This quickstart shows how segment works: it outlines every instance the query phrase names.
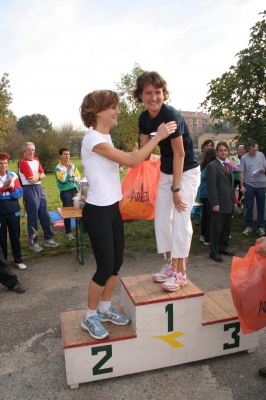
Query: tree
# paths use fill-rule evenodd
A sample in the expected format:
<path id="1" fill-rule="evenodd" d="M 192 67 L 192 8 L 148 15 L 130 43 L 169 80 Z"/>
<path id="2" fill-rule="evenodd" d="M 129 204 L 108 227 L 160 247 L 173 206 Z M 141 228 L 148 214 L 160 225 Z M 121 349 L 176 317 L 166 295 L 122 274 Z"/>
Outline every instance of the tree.
<path id="1" fill-rule="evenodd" d="M 39 159 L 43 167 L 45 172 L 53 172 L 55 167 L 58 163 L 59 156 L 58 151 L 60 147 L 59 143 L 58 136 L 54 130 L 46 131 L 42 136 L 38 132 L 34 132 L 28 135 L 27 136 L 27 141 L 33 142 L 35 146 L 36 151 L 36 155 Z M 25 137 L 24 140 L 25 143 Z"/>
<path id="2" fill-rule="evenodd" d="M 212 118 L 229 122 L 233 124 L 239 133 L 236 136 L 241 143 L 246 143 L 251 138 L 256 139 L 259 143 L 262 151 L 266 151 L 266 110 L 265 106 L 266 98 L 266 20 L 265 22 L 266 10 L 262 13 L 262 20 L 256 23 L 251 29 L 251 33 L 248 47 L 237 54 L 238 60 L 236 66 L 231 66 L 228 72 L 224 73 L 221 77 L 215 79 L 208 83 L 209 87 L 208 93 L 206 98 L 201 105 L 206 110 L 210 113 Z M 217 122 L 216 128 L 220 127 L 221 123 Z"/>
<path id="3" fill-rule="evenodd" d="M 25 142 L 25 137 L 19 132 L 13 132 L 6 134 L 3 139 L 4 141 L 3 146 L 3 150 L 7 152 L 12 160 L 15 161 L 15 159 L 20 159 L 22 156 L 22 147 Z"/>
<path id="4" fill-rule="evenodd" d="M 9 85 L 8 74 L 4 73 L 0 81 L 0 143 L 2 146 L 3 142 L 3 137 L 6 133 L 8 126 L 9 121 L 8 118 L 9 113 L 8 106 L 12 101 L 12 96 L 9 92 L 8 90 L 10 86 Z"/>
<path id="5" fill-rule="evenodd" d="M 115 147 L 125 151 L 133 151 L 134 143 L 139 142 L 138 125 L 138 118 L 142 111 L 145 109 L 143 105 L 135 103 L 132 92 L 135 87 L 136 79 L 145 71 L 141 69 L 139 64 L 135 63 L 134 67 L 131 73 L 121 75 L 121 81 L 115 83 L 120 99 L 119 107 L 120 105 L 121 114 L 118 119 L 118 126 L 112 129 L 111 132 L 112 139 Z"/>
<path id="6" fill-rule="evenodd" d="M 19 131 L 24 135 L 28 135 L 31 133 L 35 132 L 39 134 L 41 134 L 45 133 L 49 131 L 53 128 L 52 124 L 46 116 L 41 114 L 32 114 L 31 116 L 29 115 L 24 116 L 19 119 L 16 126 Z"/>
<path id="7" fill-rule="evenodd" d="M 75 155 L 80 157 L 81 147 L 82 140 L 85 132 L 80 130 L 75 129 L 73 125 L 71 123 L 69 124 L 64 124 L 60 127 L 56 129 L 56 132 L 58 136 L 58 139 L 60 148 L 65 147 L 69 148 L 71 155 Z"/>

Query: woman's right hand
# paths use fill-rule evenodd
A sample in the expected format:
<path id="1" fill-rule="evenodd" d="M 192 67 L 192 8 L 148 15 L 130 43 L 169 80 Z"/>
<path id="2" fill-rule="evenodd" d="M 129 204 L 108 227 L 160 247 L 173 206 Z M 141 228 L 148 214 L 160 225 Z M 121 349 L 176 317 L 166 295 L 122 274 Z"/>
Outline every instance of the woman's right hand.
<path id="1" fill-rule="evenodd" d="M 177 128 L 177 124 L 175 121 L 171 121 L 167 123 L 162 123 L 159 127 L 157 131 L 156 137 L 162 140 L 166 138 L 171 134 L 174 133 Z"/>

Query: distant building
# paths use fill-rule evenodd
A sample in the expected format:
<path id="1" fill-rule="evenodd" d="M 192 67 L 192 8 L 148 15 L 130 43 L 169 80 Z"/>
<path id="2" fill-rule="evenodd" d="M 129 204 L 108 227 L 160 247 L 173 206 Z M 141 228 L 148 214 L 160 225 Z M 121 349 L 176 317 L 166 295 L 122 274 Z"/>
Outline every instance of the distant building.
<path id="1" fill-rule="evenodd" d="M 190 131 L 191 135 L 194 140 L 198 134 L 203 133 L 205 132 L 205 128 L 207 124 L 212 124 L 214 123 L 209 114 L 204 113 L 195 111 L 185 111 L 179 110 L 179 111 L 184 118 L 187 124 Z"/>
<path id="2" fill-rule="evenodd" d="M 198 149 L 201 149 L 201 147 L 204 141 L 208 139 L 211 139 L 214 143 L 214 148 L 215 148 L 218 142 L 225 141 L 228 145 L 230 149 L 234 149 L 236 147 L 237 141 L 235 138 L 236 134 L 234 133 L 221 133 L 216 135 L 213 133 L 205 133 L 198 137 Z"/>

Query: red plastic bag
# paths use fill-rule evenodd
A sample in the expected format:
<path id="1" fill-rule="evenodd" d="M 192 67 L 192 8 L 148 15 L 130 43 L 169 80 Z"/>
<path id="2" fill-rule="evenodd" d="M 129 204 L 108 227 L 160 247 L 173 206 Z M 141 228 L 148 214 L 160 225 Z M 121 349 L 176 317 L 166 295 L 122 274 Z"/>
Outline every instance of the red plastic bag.
<path id="1" fill-rule="evenodd" d="M 123 198 L 120 202 L 120 210 L 123 220 L 135 220 L 139 219 L 146 220 L 150 220 L 154 219 L 154 215 L 156 196 L 156 192 L 158 184 L 160 172 L 159 168 L 160 162 L 160 156 L 155 157 L 153 156 L 149 161 L 143 161 L 136 169 L 129 168 L 122 183 L 122 188 Z"/>
<path id="2" fill-rule="evenodd" d="M 266 326 L 266 257 L 261 256 L 255 252 L 257 245 L 249 248 L 247 255 L 243 258 L 233 257 L 232 266 L 230 274 L 230 282 L 231 292 L 234 304 L 237 311 L 242 331 L 245 334 L 257 331 Z"/>

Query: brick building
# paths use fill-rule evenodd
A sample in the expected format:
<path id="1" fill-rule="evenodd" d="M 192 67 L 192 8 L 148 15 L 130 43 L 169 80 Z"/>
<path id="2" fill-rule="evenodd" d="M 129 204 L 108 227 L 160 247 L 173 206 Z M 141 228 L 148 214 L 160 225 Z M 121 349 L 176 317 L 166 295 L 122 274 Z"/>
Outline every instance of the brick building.
<path id="1" fill-rule="evenodd" d="M 205 127 L 208 123 L 209 124 L 213 123 L 213 121 L 210 117 L 209 114 L 204 113 L 195 111 L 191 112 L 192 111 L 185 111 L 179 110 L 179 111 L 184 118 L 187 124 L 193 139 L 194 141 L 198 134 L 206 132 L 205 131 Z"/>

